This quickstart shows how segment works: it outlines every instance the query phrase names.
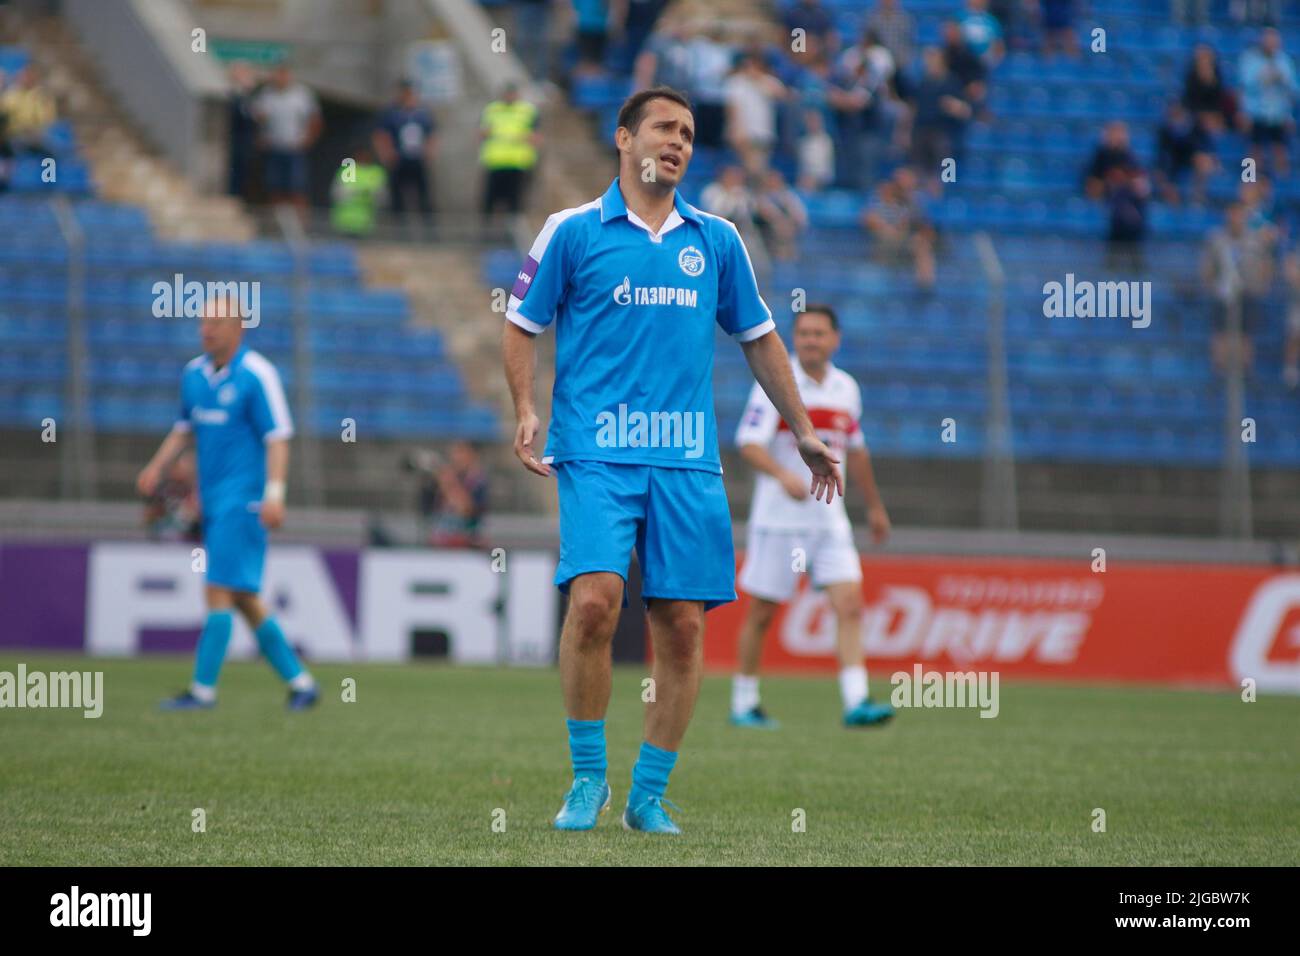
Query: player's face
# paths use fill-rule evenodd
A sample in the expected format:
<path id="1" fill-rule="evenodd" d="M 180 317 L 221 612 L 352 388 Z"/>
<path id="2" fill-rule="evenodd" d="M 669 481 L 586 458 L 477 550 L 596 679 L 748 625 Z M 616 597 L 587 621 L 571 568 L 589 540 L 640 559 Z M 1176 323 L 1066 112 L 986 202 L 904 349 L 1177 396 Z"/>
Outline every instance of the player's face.
<path id="1" fill-rule="evenodd" d="M 807 312 L 799 316 L 793 335 L 795 351 L 801 365 L 806 369 L 820 368 L 830 359 L 839 346 L 839 334 L 834 330 L 828 317 L 820 313 Z"/>
<path id="2" fill-rule="evenodd" d="M 633 170 L 641 181 L 675 187 L 682 181 L 693 152 L 694 134 L 693 118 L 689 110 L 671 100 L 655 99 L 647 103 L 645 115 L 635 134 L 625 129 L 619 129 L 619 150 L 632 161 Z"/>
<path id="3" fill-rule="evenodd" d="M 228 317 L 208 311 L 200 320 L 200 330 L 203 350 L 210 356 L 221 359 L 227 358 L 237 350 L 242 334 L 242 325 L 238 315 Z"/>

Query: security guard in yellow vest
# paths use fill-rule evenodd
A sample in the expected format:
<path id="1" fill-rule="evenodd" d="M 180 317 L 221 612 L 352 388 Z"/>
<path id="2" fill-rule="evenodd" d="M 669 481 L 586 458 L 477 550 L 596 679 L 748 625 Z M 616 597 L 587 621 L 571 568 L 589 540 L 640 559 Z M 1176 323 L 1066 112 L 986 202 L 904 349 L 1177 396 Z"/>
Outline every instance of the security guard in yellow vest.
<path id="1" fill-rule="evenodd" d="M 536 106 L 519 98 L 518 87 L 512 83 L 504 88 L 501 98 L 488 104 L 484 110 L 480 125 L 481 150 L 480 160 L 486 172 L 486 184 L 483 209 L 485 216 L 489 216 L 502 205 L 508 213 L 515 214 L 521 211 L 523 190 L 527 177 L 536 164 L 541 134 L 537 131 L 538 113 Z"/>

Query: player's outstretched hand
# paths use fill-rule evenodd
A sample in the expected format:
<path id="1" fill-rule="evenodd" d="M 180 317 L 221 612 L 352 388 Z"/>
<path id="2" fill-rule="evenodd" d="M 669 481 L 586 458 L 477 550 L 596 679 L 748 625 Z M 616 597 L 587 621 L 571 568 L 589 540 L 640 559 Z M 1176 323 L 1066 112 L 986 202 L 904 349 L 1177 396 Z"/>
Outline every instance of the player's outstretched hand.
<path id="1" fill-rule="evenodd" d="M 549 476 L 550 472 L 549 466 L 541 462 L 536 456 L 533 445 L 540 428 L 540 422 L 535 414 L 528 414 L 521 417 L 517 426 L 514 443 L 514 451 L 526 469 L 538 475 Z"/>
<path id="2" fill-rule="evenodd" d="M 138 491 L 141 496 L 146 498 L 150 497 L 154 494 L 159 482 L 159 473 L 150 467 L 146 467 L 139 474 L 136 485 Z"/>
<path id="3" fill-rule="evenodd" d="M 813 434 L 799 439 L 798 446 L 799 452 L 812 473 L 810 493 L 814 499 L 824 498 L 828 505 L 833 501 L 836 494 L 843 496 L 843 480 L 838 468 L 839 460 L 833 456 L 825 444 Z"/>
<path id="4" fill-rule="evenodd" d="M 263 500 L 260 510 L 261 523 L 268 529 L 277 529 L 282 526 L 285 514 L 285 507 L 283 501 Z"/>

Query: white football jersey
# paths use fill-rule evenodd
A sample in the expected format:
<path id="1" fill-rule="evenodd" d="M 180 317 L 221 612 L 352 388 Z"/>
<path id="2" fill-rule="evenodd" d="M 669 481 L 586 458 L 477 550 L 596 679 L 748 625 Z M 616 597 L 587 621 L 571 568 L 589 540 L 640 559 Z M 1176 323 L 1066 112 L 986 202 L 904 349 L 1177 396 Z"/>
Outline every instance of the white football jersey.
<path id="1" fill-rule="evenodd" d="M 845 448 L 865 448 L 865 442 L 859 425 L 862 409 L 861 388 L 849 374 L 828 363 L 826 376 L 820 383 L 810 377 L 796 360 L 791 364 L 795 382 L 817 434 L 839 460 L 841 475 L 846 473 Z M 757 476 L 750 516 L 750 526 L 775 530 L 849 530 L 850 526 L 843 498 L 837 496 L 830 505 L 807 494 L 799 500 L 791 498 L 776 478 L 760 472 Z M 802 477 L 806 486 L 811 483 L 811 473 L 798 451 L 795 437 L 759 384 L 755 383 L 736 434 L 737 447 L 754 444 L 764 446 L 782 468 Z"/>

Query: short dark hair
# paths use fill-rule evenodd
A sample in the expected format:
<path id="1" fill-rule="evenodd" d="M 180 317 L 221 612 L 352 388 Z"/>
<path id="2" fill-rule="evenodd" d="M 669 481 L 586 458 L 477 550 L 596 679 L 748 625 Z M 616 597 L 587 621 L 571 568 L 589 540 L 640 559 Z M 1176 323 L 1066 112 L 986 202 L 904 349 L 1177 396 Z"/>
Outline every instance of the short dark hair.
<path id="1" fill-rule="evenodd" d="M 635 134 L 645 116 L 647 104 L 656 99 L 667 99 L 691 111 L 692 107 L 689 100 L 685 94 L 669 86 L 658 86 L 636 92 L 625 100 L 618 113 L 617 125 Z"/>
<path id="2" fill-rule="evenodd" d="M 803 311 L 795 314 L 794 324 L 797 326 L 799 319 L 802 315 L 812 313 L 823 314 L 829 319 L 832 329 L 837 332 L 841 331 L 837 314 L 832 306 L 828 304 L 817 303 L 806 305 Z"/>

